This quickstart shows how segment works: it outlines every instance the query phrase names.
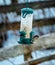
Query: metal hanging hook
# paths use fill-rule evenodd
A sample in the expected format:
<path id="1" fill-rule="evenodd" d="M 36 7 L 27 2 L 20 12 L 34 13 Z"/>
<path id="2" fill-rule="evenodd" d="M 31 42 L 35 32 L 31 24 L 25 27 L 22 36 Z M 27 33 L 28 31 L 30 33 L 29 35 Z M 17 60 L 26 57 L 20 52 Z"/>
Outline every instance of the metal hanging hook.
<path id="1" fill-rule="evenodd" d="M 26 7 L 28 7 L 28 0 L 26 0 Z"/>

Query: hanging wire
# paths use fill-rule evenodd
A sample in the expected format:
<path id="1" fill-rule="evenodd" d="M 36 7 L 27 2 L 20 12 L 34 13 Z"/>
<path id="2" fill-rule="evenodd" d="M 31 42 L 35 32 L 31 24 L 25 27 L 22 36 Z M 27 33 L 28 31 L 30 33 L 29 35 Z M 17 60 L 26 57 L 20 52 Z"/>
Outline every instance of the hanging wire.
<path id="1" fill-rule="evenodd" d="M 29 6 L 28 2 L 30 1 L 28 0 L 24 0 L 26 4 L 26 8 L 27 7 Z"/>
<path id="2" fill-rule="evenodd" d="M 26 7 L 28 7 L 28 0 L 26 0 Z"/>

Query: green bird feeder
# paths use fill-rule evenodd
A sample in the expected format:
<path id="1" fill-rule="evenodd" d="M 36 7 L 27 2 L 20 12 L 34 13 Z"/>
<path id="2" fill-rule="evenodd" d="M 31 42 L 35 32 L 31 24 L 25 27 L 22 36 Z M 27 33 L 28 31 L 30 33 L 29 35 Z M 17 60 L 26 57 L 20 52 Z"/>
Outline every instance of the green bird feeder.
<path id="1" fill-rule="evenodd" d="M 20 39 L 19 43 L 22 44 L 32 44 L 33 40 L 32 41 L 33 35 L 32 28 L 33 16 L 33 9 L 26 7 L 28 8 L 22 8 L 21 11 L 21 19 L 20 32 Z"/>

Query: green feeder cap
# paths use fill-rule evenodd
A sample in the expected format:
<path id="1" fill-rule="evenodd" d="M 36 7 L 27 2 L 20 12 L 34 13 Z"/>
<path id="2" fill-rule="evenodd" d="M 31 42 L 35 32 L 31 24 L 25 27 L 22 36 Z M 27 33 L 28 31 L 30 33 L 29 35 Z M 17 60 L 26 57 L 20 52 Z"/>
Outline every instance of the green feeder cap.
<path id="1" fill-rule="evenodd" d="M 23 8 L 22 7 L 21 12 L 25 13 L 26 11 L 28 14 L 32 14 L 33 13 L 33 9 L 29 8 Z"/>
<path id="2" fill-rule="evenodd" d="M 24 18 L 25 18 L 27 14 L 33 14 L 33 9 L 29 8 L 24 8 L 22 9 L 21 10 L 23 19 Z"/>

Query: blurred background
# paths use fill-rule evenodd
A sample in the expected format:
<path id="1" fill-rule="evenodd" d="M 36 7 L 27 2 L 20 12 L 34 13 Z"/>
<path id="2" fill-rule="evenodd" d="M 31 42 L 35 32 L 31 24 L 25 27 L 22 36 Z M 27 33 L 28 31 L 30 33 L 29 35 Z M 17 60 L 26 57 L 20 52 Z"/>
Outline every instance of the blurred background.
<path id="1" fill-rule="evenodd" d="M 5 47 L 12 46 L 18 44 L 19 36 L 20 25 L 21 17 L 21 9 L 25 7 L 26 7 L 26 0 L 0 0 L 0 48 Z M 41 35 L 49 34 L 55 32 L 55 0 L 28 0 L 28 4 L 30 8 L 34 9 L 34 16 L 33 25 L 33 29 L 34 35 L 43 36 Z M 44 51 L 40 52 L 42 51 L 38 51 L 36 52 L 38 57 L 41 55 L 43 56 L 44 55 L 48 52 L 50 54 L 51 53 L 55 53 L 55 51 L 53 50 L 50 51 L 51 50 L 46 51 L 42 52 Z M 41 65 L 55 65 L 54 61 L 55 62 L 54 60 L 50 62 L 47 62 L 44 64 Z M 10 64 L 8 65 L 13 65 L 5 60 L 4 62 L 0 62 L 0 65 L 4 65 L 4 63 L 7 63 L 5 65 Z M 16 62 L 13 62 L 16 63 L 18 62 L 19 64 L 18 60 L 20 60 L 18 59 L 22 57 L 23 58 L 23 56 L 22 56 L 18 58 L 17 56 L 16 60 L 14 59 L 11 60 Z M 33 52 L 33 56 L 35 59 L 35 55 Z M 23 59 L 22 59 L 21 58 L 20 63 L 22 60 L 23 63 Z"/>

